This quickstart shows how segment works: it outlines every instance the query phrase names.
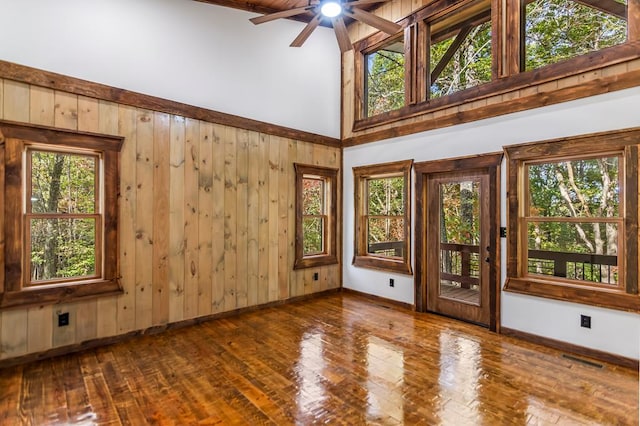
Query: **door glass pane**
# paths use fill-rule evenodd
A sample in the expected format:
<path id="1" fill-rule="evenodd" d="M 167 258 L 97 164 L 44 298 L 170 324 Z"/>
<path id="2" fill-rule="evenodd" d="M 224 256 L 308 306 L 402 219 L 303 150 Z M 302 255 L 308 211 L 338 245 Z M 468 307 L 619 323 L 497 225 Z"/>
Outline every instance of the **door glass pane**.
<path id="1" fill-rule="evenodd" d="M 480 243 L 481 239 L 480 230 L 480 185 L 478 181 L 441 182 L 440 187 L 440 286 L 439 293 L 441 297 L 453 299 L 461 302 L 480 305 Z"/>

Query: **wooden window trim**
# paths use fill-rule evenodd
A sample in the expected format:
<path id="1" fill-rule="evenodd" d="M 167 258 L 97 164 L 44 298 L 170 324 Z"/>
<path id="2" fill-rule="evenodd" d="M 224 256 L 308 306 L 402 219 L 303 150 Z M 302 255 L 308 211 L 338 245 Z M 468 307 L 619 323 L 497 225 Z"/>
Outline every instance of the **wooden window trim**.
<path id="1" fill-rule="evenodd" d="M 296 209 L 295 246 L 295 253 L 294 270 L 336 264 L 338 263 L 337 252 L 337 191 L 337 183 L 338 169 L 294 163 L 294 167 L 296 175 L 295 185 L 296 195 L 295 205 Z M 324 241 L 325 253 L 310 255 L 304 255 L 303 250 L 304 246 L 303 239 L 303 180 L 306 175 L 310 175 L 317 176 L 323 179 L 328 187 L 324 192 L 329 194 L 325 201 L 325 205 L 326 226 L 324 232 Z"/>
<path id="2" fill-rule="evenodd" d="M 68 302 L 84 298 L 103 296 L 123 293 L 119 279 L 118 224 L 119 154 L 123 141 L 122 137 L 62 130 L 44 126 L 27 125 L 8 121 L 0 121 L 0 134 L 2 167 L 0 171 L 2 175 L 2 197 L 4 202 L 3 221 L 4 242 L 3 251 L 5 261 L 0 278 L 0 308 L 8 308 Z M 46 285 L 27 286 L 23 272 L 26 243 L 23 234 L 24 215 L 22 206 L 25 189 L 22 153 L 26 144 L 32 143 L 57 149 L 85 151 L 89 150 L 98 153 L 102 156 L 104 181 L 102 194 L 104 203 L 102 231 L 102 273 L 100 277 L 79 281 L 57 282 Z"/>
<path id="3" fill-rule="evenodd" d="M 481 101 L 495 96 L 513 92 L 536 85 L 552 82 L 638 59 L 640 49 L 640 0 L 628 0 L 628 30 L 626 43 L 613 46 L 529 71 L 520 72 L 520 14 L 520 0 L 506 0 L 505 6 L 500 0 L 491 0 L 492 18 L 492 31 L 495 35 L 492 39 L 493 61 L 492 68 L 494 77 L 492 81 L 442 97 L 429 100 L 420 98 L 414 103 L 407 103 L 404 107 L 370 117 L 364 117 L 362 105 L 364 92 L 363 51 L 390 38 L 382 33 L 378 32 L 354 44 L 355 54 L 354 79 L 355 83 L 354 112 L 352 131 L 357 132 L 473 102 Z M 405 44 L 419 49 L 425 45 L 425 26 L 423 22 L 451 13 L 473 1 L 452 2 L 441 0 L 430 4 L 398 22 L 405 27 L 417 23 L 418 31 L 405 31 Z M 414 81 L 407 87 L 425 88 L 427 76 L 425 70 L 429 69 L 425 56 L 419 52 L 410 54 L 410 58 L 416 58 L 411 65 L 412 69 L 417 71 L 412 73 Z M 407 38 L 418 37 L 417 41 Z"/>
<path id="4" fill-rule="evenodd" d="M 406 160 L 395 162 L 353 168 L 355 191 L 355 238 L 354 257 L 352 263 L 355 266 L 394 272 L 411 275 L 413 274 L 410 262 L 410 253 L 411 241 L 410 237 L 411 217 L 410 211 L 411 181 L 411 170 L 414 160 Z M 368 253 L 367 248 L 367 231 L 365 199 L 365 184 L 368 179 L 389 176 L 403 176 L 405 184 L 404 189 L 404 235 L 403 258 L 375 256 Z"/>
<path id="5" fill-rule="evenodd" d="M 588 135 L 504 147 L 507 158 L 508 227 L 507 250 L 507 277 L 504 287 L 506 291 L 621 310 L 636 312 L 640 312 L 640 297 L 638 290 L 638 149 L 640 143 L 640 128 L 635 128 L 617 131 L 597 133 Z M 556 278 L 548 279 L 526 275 L 523 271 L 522 261 L 525 250 L 520 225 L 521 216 L 524 212 L 523 205 L 519 200 L 522 196 L 524 181 L 522 170 L 523 163 L 537 159 L 608 154 L 614 151 L 623 152 L 624 160 L 624 182 L 621 188 L 624 192 L 624 232 L 622 239 L 621 267 L 625 286 L 622 290 L 595 288 L 591 285 L 583 285 L 571 280 L 566 281 Z"/>

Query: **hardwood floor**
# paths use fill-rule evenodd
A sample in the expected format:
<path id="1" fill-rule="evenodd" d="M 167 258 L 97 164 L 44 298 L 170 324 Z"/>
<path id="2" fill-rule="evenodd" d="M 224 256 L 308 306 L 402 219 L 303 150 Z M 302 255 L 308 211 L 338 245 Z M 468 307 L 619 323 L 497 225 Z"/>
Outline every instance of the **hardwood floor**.
<path id="1" fill-rule="evenodd" d="M 437 316 L 414 313 L 354 294 L 338 293 L 324 297 L 248 313 L 159 334 L 136 338 L 119 344 L 0 371 L 0 425 L 36 424 L 129 424 L 133 425 L 252 424 L 441 424 L 445 425 L 598 424 L 635 425 L 638 421 L 638 372 L 605 363 L 601 369 L 567 359 L 558 351 L 491 333 L 485 329 Z"/>

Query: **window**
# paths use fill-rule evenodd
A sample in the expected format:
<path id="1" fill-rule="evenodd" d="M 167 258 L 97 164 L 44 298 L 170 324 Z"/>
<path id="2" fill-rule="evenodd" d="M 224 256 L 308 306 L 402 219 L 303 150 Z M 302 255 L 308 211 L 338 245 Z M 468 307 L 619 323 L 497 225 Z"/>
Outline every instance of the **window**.
<path id="1" fill-rule="evenodd" d="M 454 13 L 446 15 L 428 24 L 430 37 L 429 48 L 429 98 L 436 98 L 447 95 L 491 81 L 492 77 L 492 37 L 491 6 L 489 1 L 479 1 L 470 4 Z"/>
<path id="2" fill-rule="evenodd" d="M 365 54 L 364 64 L 366 69 L 365 90 L 365 116 L 369 117 L 400 108 L 405 105 L 405 67 L 403 38 L 384 43 L 385 45 Z"/>
<path id="3" fill-rule="evenodd" d="M 523 15 L 524 39 L 524 70 L 536 69 L 543 66 L 626 42 L 627 38 L 627 13 L 626 0 L 604 0 L 595 2 L 567 0 L 520 0 L 524 3 L 525 11 Z"/>
<path id="4" fill-rule="evenodd" d="M 294 269 L 300 269 L 338 263 L 337 258 L 337 236 L 336 232 L 337 212 L 337 178 L 338 170 L 316 166 L 297 164 L 293 164 L 296 172 L 296 228 L 295 251 L 296 255 Z"/>
<path id="5" fill-rule="evenodd" d="M 118 277 L 117 226 L 117 196 L 119 165 L 118 154 L 123 138 L 80 133 L 0 122 L 0 132 L 4 138 L 3 152 L 4 186 L 4 221 L 5 247 L 4 282 L 0 283 L 0 307 L 61 302 L 78 298 L 121 292 Z"/>
<path id="6" fill-rule="evenodd" d="M 636 80 L 631 72 L 633 68 L 624 66 L 638 59 L 638 43 L 640 39 L 640 2 L 624 0 L 433 0 L 397 22 L 405 30 L 401 38 L 377 32 L 355 43 L 354 65 L 345 67 L 345 88 L 353 88 L 353 106 L 345 104 L 345 114 L 354 119 L 346 144 L 370 140 L 383 132 L 388 136 L 413 132 L 503 113 L 504 109 L 497 106 L 524 99 L 517 109 L 525 109 L 612 90 L 608 85 L 617 88 L 631 87 Z M 582 87 L 568 94 L 551 91 L 557 81 L 562 89 L 572 86 Z M 380 132 L 358 132 L 402 120 L 397 128 L 380 128 Z M 443 120 L 433 120 L 427 114 L 436 113 Z M 542 91 L 549 99 L 534 95 Z M 466 105 L 458 111 L 448 108 Z M 593 80 L 603 78 L 599 85 Z"/>
<path id="7" fill-rule="evenodd" d="M 411 267 L 409 263 L 410 193 L 410 173 L 413 160 L 354 168 L 356 223 L 356 231 L 354 265 L 411 274 Z"/>
<path id="8" fill-rule="evenodd" d="M 505 289 L 540 296 L 630 310 L 640 310 L 637 281 L 638 275 L 637 247 L 638 199 L 637 165 L 640 130 L 586 136 L 569 140 L 505 147 L 509 158 L 509 168 L 516 171 L 509 173 L 509 245 L 508 280 Z"/>
<path id="9" fill-rule="evenodd" d="M 101 229 L 102 207 L 99 202 L 100 174 L 100 156 L 92 152 L 80 154 L 46 150 L 46 146 L 26 145 L 26 212 L 24 224 L 24 234 L 27 245 L 26 256 L 25 285 L 40 285 L 64 281 L 79 280 L 99 277 L 101 270 L 100 256 L 101 252 L 97 230 Z"/>

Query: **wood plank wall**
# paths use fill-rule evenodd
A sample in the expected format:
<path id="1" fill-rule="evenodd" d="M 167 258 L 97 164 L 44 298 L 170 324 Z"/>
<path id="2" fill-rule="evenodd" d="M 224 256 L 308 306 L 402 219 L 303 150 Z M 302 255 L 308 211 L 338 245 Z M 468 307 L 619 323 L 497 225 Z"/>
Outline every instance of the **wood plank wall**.
<path id="1" fill-rule="evenodd" d="M 479 119 L 523 110 L 635 86 L 640 76 L 640 59 L 635 59 L 566 77 L 531 85 L 469 102 L 442 108 L 434 111 L 427 111 L 419 115 L 389 123 L 385 123 L 357 131 L 353 131 L 355 112 L 355 87 L 358 83 L 355 79 L 355 51 L 351 50 L 342 55 L 342 138 L 345 146 L 354 145 L 458 124 Z M 435 0 L 390 0 L 372 12 L 377 15 L 396 22 L 401 20 Z M 356 21 L 349 25 L 348 30 L 352 44 L 377 32 L 374 28 Z"/>
<path id="2" fill-rule="evenodd" d="M 121 275 L 124 292 L 121 296 L 23 309 L 0 311 L 0 359 L 7 359 L 150 327 L 319 292 L 340 287 L 340 266 L 336 265 L 293 271 L 294 235 L 294 162 L 341 168 L 341 149 L 119 104 L 0 78 L 0 119 L 85 131 L 125 136 L 121 155 L 120 244 Z M 70 312 L 70 327 L 55 327 L 58 312 Z M 312 281 L 313 272 L 319 272 L 320 281 Z"/>

